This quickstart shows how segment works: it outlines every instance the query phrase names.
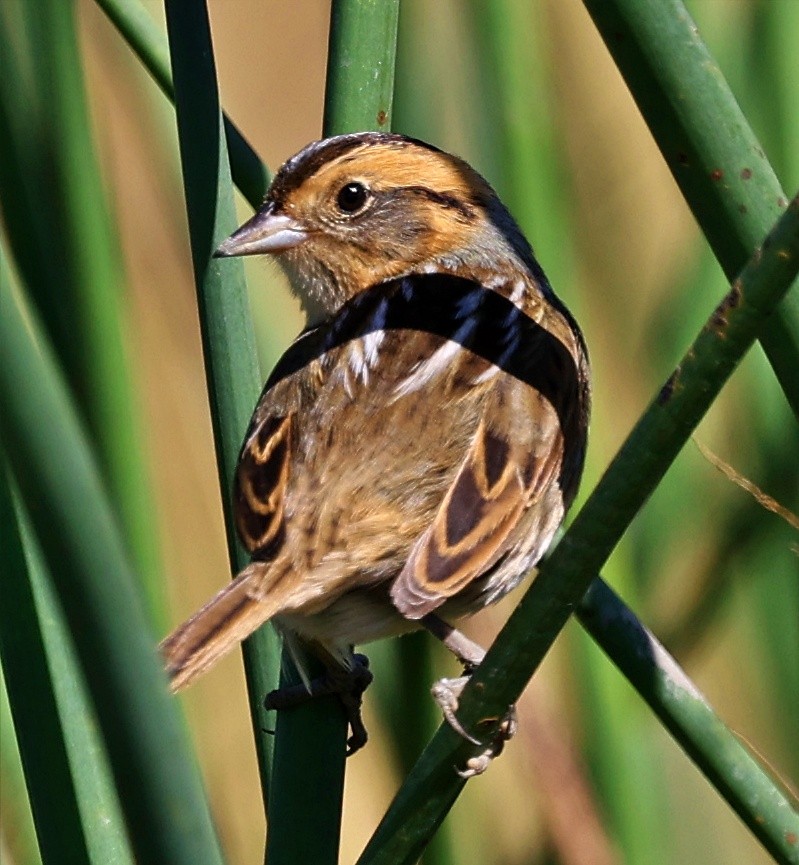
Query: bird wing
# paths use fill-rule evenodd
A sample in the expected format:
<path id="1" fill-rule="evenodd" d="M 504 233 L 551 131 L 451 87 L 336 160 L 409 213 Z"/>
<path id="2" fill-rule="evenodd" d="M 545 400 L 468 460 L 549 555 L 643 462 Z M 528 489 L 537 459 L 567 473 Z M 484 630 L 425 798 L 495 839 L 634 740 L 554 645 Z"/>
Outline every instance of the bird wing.
<path id="1" fill-rule="evenodd" d="M 291 457 L 291 437 L 295 414 L 289 413 L 285 416 L 266 416 L 252 428 L 243 445 L 236 471 L 234 494 L 236 522 L 240 537 L 248 551 L 254 555 L 263 555 L 278 537 L 283 523 L 284 509 Z"/>
<path id="2" fill-rule="evenodd" d="M 545 440 L 530 441 L 527 436 L 516 437 L 510 429 L 502 429 L 503 413 L 493 413 L 489 406 L 455 478 L 446 492 L 431 524 L 415 543 L 402 570 L 392 585 L 391 594 L 394 605 L 408 618 L 419 619 L 465 588 L 471 581 L 487 572 L 513 544 L 512 536 L 526 510 L 534 505 L 557 478 L 563 446 L 562 435 L 556 425 L 542 425 L 550 430 Z M 531 410 L 538 404 L 547 410 L 535 395 L 531 395 Z"/>

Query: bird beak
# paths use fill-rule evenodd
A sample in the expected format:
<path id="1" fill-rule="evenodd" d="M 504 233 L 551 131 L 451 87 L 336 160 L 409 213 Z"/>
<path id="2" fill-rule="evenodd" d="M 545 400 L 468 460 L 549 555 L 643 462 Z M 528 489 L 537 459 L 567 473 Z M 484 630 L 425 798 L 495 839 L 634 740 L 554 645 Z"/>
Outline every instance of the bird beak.
<path id="1" fill-rule="evenodd" d="M 271 204 L 267 204 L 223 242 L 214 253 L 215 258 L 261 254 L 279 254 L 300 244 L 308 237 L 308 232 L 294 219 L 286 215 L 273 212 Z"/>

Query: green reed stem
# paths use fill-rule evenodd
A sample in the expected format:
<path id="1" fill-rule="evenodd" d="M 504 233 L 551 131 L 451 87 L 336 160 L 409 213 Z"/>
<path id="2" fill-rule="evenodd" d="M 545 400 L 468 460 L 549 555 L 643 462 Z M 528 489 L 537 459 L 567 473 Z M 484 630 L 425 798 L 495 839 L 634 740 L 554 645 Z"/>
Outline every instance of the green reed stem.
<path id="1" fill-rule="evenodd" d="M 230 565 L 233 575 L 246 566 L 248 559 L 236 536 L 231 497 L 235 470 L 241 443 L 261 386 L 242 264 L 238 259 L 222 263 L 211 256 L 219 244 L 236 226 L 233 192 L 220 108 L 209 22 L 204 0 L 165 0 L 171 52 L 179 140 L 203 348 Z M 273 723 L 263 706 L 263 696 L 277 686 L 279 673 L 278 641 L 272 625 L 263 626 L 243 644 L 251 717 L 266 808 L 274 739 L 267 733 Z"/>
<path id="2" fill-rule="evenodd" d="M 724 725 L 695 686 L 659 642 L 600 578 L 592 583 L 577 611 L 578 619 L 644 699 L 692 760 L 765 847 L 779 861 L 790 863 L 799 853 L 799 815 L 785 794 L 746 748 L 738 737 Z"/>
<path id="3" fill-rule="evenodd" d="M 314 700 L 278 716 L 276 737 L 274 794 L 270 800 L 271 825 L 266 858 L 271 865 L 290 865 L 302 861 L 334 865 L 338 862 L 344 779 L 344 754 L 348 724 L 339 700 L 335 697 Z M 399 0 L 377 3 L 372 0 L 335 0 L 332 4 L 323 131 L 324 137 L 353 131 L 388 128 L 392 102 Z M 284 652 L 285 685 L 299 680 L 290 657 Z M 324 672 L 319 662 L 308 656 L 304 662 L 313 676 Z M 305 830 L 298 832 L 296 819 L 301 813 Z"/>
<path id="4" fill-rule="evenodd" d="M 168 40 L 139 0 L 95 0 L 151 75 L 165 96 L 174 103 L 175 99 Z M 270 181 L 269 171 L 240 131 L 227 115 L 223 113 L 223 126 L 230 159 L 230 169 L 234 183 L 255 210 L 259 207 L 264 197 Z"/>
<path id="5" fill-rule="evenodd" d="M 727 277 L 732 279 L 762 240 L 788 201 L 763 151 L 712 56 L 707 49 L 682 2 L 673 0 L 585 0 L 586 6 L 620 70 L 671 171 Z M 799 290 L 788 293 L 758 336 L 795 414 L 799 413 Z"/>
<path id="6" fill-rule="evenodd" d="M 93 452 L 64 382 L 32 313 L 12 290 L 4 267 L 0 267 L 0 441 L 24 506 L 40 544 L 94 704 L 136 859 L 142 865 L 220 865 L 220 855 L 198 774 L 173 700 L 169 696 L 136 586 L 135 576 Z"/>

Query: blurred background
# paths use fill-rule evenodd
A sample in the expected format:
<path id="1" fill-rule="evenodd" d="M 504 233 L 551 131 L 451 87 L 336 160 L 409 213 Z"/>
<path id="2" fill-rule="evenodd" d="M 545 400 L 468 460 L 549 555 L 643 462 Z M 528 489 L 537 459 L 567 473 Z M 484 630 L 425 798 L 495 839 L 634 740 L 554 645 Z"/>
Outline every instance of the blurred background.
<path id="1" fill-rule="evenodd" d="M 511 0 L 494 4 L 456 0 L 402 0 L 393 128 L 462 155 L 489 179 L 521 223 L 556 291 L 580 320 L 592 357 L 595 399 L 585 496 L 725 291 L 725 282 L 593 25 L 579 0 Z M 124 260 L 124 343 L 133 381 L 152 523 L 149 595 L 157 638 L 207 600 L 229 577 L 201 352 L 173 110 L 93 1 L 80 0 L 80 36 L 95 136 Z M 769 858 L 579 627 L 570 623 L 519 706 L 520 734 L 485 776 L 467 785 L 429 856 L 434 861 L 521 863 L 766 863 Z M 795 792 L 799 770 L 799 535 L 735 484 L 691 442 L 615 551 L 603 575 L 667 645 L 723 718 Z M 321 132 L 329 7 L 323 0 L 209 0 L 221 95 L 226 110 L 272 170 Z M 341 862 L 354 862 L 437 719 L 428 691 L 433 677 L 455 674 L 453 661 L 423 638 L 411 637 L 371 650 L 377 681 L 365 699 L 370 746 L 349 760 Z M 786 70 L 799 33 L 796 0 L 697 0 L 688 5 L 789 195 L 799 187 L 799 91 Z M 240 657 L 236 653 L 182 697 L 225 850 L 235 865 L 261 862 L 265 828 Z M 796 513 L 799 508 L 799 431 L 759 347 L 753 349 L 695 435 L 698 442 Z M 266 260 L 246 261 L 263 377 L 303 323 L 277 268 Z M 3 862 L 34 862 L 11 735 L 2 736 L 3 789 L 0 809 Z M 473 638 L 488 644 L 519 594 L 467 625 Z M 148 11 L 161 22 L 161 3 L 145 0 Z M 240 199 L 242 222 L 250 212 Z"/>

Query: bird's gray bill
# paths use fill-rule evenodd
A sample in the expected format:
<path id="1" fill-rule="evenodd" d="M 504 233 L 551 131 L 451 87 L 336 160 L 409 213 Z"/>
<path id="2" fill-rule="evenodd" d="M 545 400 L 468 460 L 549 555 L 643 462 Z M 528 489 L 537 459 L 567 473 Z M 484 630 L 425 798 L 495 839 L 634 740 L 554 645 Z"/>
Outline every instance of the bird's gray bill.
<path id="1" fill-rule="evenodd" d="M 307 233 L 297 221 L 284 214 L 275 214 L 268 205 L 263 208 L 225 240 L 214 253 L 214 257 L 227 257 L 266 254 L 279 254 L 302 243 L 307 237 Z"/>

